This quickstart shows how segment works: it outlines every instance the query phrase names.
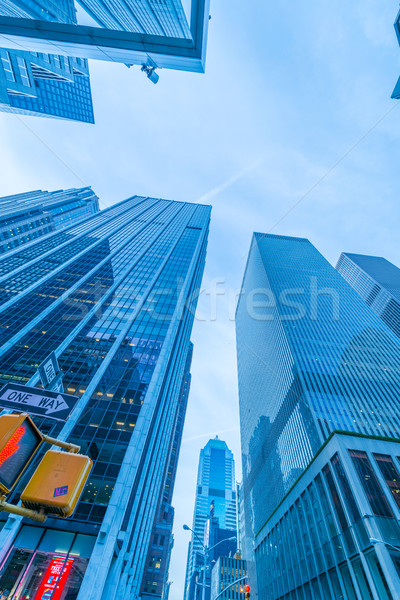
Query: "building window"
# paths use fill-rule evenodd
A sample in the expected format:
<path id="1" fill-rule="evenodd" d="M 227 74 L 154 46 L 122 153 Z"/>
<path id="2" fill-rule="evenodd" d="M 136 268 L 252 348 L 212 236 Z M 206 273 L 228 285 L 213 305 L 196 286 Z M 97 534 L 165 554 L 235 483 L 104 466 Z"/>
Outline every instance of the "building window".
<path id="1" fill-rule="evenodd" d="M 365 600 L 373 600 L 372 593 L 361 562 L 360 558 L 352 560 L 352 564 L 356 579 L 361 592 L 361 597 Z"/>
<path id="2" fill-rule="evenodd" d="M 392 494 L 399 509 L 400 509 L 400 476 L 398 471 L 392 459 L 389 455 L 374 454 L 373 456 L 377 462 L 379 468 Z"/>
<path id="3" fill-rule="evenodd" d="M 326 465 L 323 470 L 331 497 L 338 519 L 343 536 L 346 543 L 347 549 L 350 554 L 356 553 L 356 550 L 352 535 L 350 529 L 349 529 L 347 520 L 342 504 L 336 485 L 334 481 L 332 473 L 328 465 Z"/>
<path id="4" fill-rule="evenodd" d="M 331 461 L 348 510 L 353 524 L 359 540 L 363 548 L 364 548 L 370 545 L 369 538 L 364 525 L 361 519 L 360 511 L 356 502 L 343 466 L 338 454 L 335 454 Z"/>
<path id="5" fill-rule="evenodd" d="M 369 565 L 380 600 L 394 600 L 391 593 L 381 566 L 379 562 L 378 558 L 374 550 L 366 554 L 366 558 Z"/>
<path id="6" fill-rule="evenodd" d="M 385 495 L 377 479 L 376 475 L 368 458 L 365 452 L 350 450 L 349 452 L 367 497 L 372 510 L 375 516 L 386 517 L 393 518 L 393 514 Z"/>
<path id="7" fill-rule="evenodd" d="M 17 56 L 17 61 L 21 78 L 21 80 L 24 86 L 26 86 L 30 87 L 30 82 L 29 78 L 25 59 L 19 56 Z"/>
<path id="8" fill-rule="evenodd" d="M 1 59 L 6 79 L 9 81 L 15 82 L 15 76 L 13 68 L 11 61 L 9 52 L 8 52 L 4 50 L 0 50 Z"/>

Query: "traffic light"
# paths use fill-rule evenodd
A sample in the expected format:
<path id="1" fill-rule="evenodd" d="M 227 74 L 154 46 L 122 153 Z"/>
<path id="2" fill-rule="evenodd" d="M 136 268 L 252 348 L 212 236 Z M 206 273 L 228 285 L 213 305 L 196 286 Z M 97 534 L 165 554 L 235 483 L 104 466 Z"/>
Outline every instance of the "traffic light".
<path id="1" fill-rule="evenodd" d="M 246 600 L 250 600 L 250 587 L 249 585 L 245 585 L 244 589 L 245 593 L 245 598 Z"/>
<path id="2" fill-rule="evenodd" d="M 0 417 L 0 493 L 7 494 L 11 491 L 36 453 L 43 441 L 43 436 L 34 424 L 31 418 L 26 414 L 12 415 L 4 415 Z"/>
<path id="3" fill-rule="evenodd" d="M 59 451 L 48 450 L 21 495 L 22 507 L 36 511 L 57 515 L 65 518 L 72 515 L 89 476 L 93 463 L 88 456 Z"/>

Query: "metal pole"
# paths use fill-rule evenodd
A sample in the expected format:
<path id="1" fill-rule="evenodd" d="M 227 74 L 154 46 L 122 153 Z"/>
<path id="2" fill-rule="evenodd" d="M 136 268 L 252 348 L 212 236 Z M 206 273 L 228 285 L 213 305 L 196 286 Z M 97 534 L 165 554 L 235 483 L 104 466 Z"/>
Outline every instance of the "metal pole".
<path id="1" fill-rule="evenodd" d="M 205 600 L 206 580 L 206 575 L 207 559 L 207 555 L 208 551 L 207 546 L 204 545 L 204 558 L 203 577 L 203 581 L 202 596 L 202 600 Z"/>
<path id="2" fill-rule="evenodd" d="M 46 435 L 43 435 L 43 441 L 49 444 L 61 447 L 69 452 L 74 453 L 78 453 L 80 449 L 80 446 L 62 441 L 55 438 L 50 437 Z"/>
<path id="3" fill-rule="evenodd" d="M 234 585 L 242 581 L 247 579 L 248 576 L 246 575 L 242 577 L 237 579 L 224 588 L 215 598 L 214 600 L 216 600 L 227 590 Z"/>
<path id="4" fill-rule="evenodd" d="M 42 523 L 46 521 L 47 517 L 43 512 L 38 512 L 8 503 L 4 499 L 0 499 L 0 511 L 3 510 L 7 512 L 29 518 Z"/>

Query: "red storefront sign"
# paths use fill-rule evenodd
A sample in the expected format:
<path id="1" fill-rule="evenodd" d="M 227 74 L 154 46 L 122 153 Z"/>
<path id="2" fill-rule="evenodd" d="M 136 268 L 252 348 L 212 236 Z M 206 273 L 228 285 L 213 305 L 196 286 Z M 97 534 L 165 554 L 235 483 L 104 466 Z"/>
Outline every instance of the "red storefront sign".
<path id="1" fill-rule="evenodd" d="M 51 560 L 34 600 L 60 600 L 61 595 L 66 583 L 74 559 L 69 558 L 65 561 L 65 557 L 56 557 Z"/>

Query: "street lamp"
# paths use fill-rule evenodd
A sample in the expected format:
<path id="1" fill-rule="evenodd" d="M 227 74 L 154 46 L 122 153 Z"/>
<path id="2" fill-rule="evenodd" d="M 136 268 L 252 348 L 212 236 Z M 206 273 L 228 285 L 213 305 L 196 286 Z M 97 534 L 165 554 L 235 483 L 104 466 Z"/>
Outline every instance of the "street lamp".
<path id="1" fill-rule="evenodd" d="M 231 537 L 222 539 L 211 547 L 208 548 L 202 541 L 195 531 L 186 524 L 184 524 L 183 529 L 187 531 L 191 531 L 197 539 L 203 548 L 204 563 L 203 570 L 203 583 L 201 584 L 202 588 L 202 600 L 205 600 L 205 588 L 208 587 L 205 582 L 206 573 L 207 565 L 208 553 L 221 543 L 226 541 L 230 541 L 237 540 L 236 536 Z M 197 586 L 197 580 L 196 583 Z"/>
<path id="2" fill-rule="evenodd" d="M 392 548 L 398 552 L 400 552 L 400 547 L 379 539 L 370 537 L 370 540 L 371 544 L 375 545 L 381 543 L 387 546 Z"/>

